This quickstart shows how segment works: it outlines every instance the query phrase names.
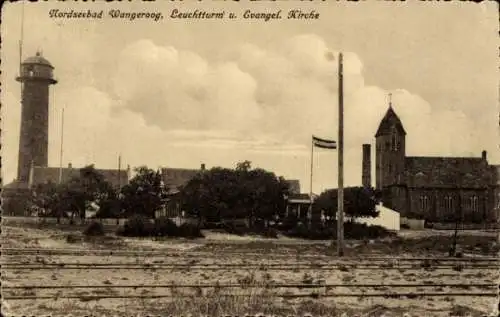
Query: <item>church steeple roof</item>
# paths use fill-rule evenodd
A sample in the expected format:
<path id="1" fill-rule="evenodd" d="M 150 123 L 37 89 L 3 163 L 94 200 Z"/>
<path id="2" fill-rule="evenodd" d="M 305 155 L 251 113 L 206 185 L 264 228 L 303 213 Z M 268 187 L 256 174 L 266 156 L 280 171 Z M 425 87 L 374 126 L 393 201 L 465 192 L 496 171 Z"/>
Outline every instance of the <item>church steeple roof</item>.
<path id="1" fill-rule="evenodd" d="M 403 135 L 406 135 L 406 132 L 404 128 L 400 119 L 392 107 L 392 103 L 390 103 L 387 111 L 385 115 L 381 121 L 375 136 L 376 137 L 389 134 L 393 126 L 394 127 Z"/>

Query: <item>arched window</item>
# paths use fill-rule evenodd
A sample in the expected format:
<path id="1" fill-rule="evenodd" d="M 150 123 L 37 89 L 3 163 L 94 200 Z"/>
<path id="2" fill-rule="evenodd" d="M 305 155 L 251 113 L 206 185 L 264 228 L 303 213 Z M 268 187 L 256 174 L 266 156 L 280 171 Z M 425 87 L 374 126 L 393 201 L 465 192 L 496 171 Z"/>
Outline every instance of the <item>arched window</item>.
<path id="1" fill-rule="evenodd" d="M 397 138 L 397 134 L 394 132 L 393 131 L 391 143 L 392 143 L 392 151 L 397 151 L 398 149 Z"/>
<path id="2" fill-rule="evenodd" d="M 426 211 L 428 209 L 429 199 L 427 195 L 421 195 L 420 198 L 420 210 L 422 211 Z"/>
<path id="3" fill-rule="evenodd" d="M 470 197 L 470 207 L 471 205 L 470 209 L 474 212 L 477 212 L 479 210 L 478 201 L 478 197 L 474 195 L 475 196 Z"/>
<path id="4" fill-rule="evenodd" d="M 451 195 L 447 195 L 444 199 L 445 206 L 445 210 L 448 212 L 454 211 L 453 210 L 453 197 Z"/>

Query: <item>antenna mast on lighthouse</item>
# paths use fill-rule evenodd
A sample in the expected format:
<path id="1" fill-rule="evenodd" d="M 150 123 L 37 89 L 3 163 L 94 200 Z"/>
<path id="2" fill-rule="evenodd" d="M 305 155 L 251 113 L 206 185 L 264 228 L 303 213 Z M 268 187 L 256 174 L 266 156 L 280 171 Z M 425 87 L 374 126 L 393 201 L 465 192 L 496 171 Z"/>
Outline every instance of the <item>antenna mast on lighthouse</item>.
<path id="1" fill-rule="evenodd" d="M 22 10 L 21 15 L 21 26 L 20 31 L 19 50 L 19 76 L 21 76 L 21 69 L 23 54 L 23 48 L 24 28 L 24 1 L 22 1 L 22 5 L 21 10 Z M 23 85 L 22 81 L 21 84 L 21 90 L 23 86 Z"/>

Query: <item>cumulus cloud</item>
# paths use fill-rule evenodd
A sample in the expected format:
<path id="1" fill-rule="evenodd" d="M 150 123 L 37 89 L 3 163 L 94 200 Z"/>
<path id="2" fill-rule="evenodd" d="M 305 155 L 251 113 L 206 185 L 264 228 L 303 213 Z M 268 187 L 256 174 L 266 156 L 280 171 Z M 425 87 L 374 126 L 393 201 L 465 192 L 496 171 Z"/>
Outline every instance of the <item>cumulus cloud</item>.
<path id="1" fill-rule="evenodd" d="M 221 52 L 224 62 L 210 61 L 192 51 L 181 50 L 175 47 L 158 45 L 149 40 L 142 40 L 126 46 L 117 57 L 115 70 L 110 73 L 111 86 L 110 90 L 93 85 L 64 90 L 58 93 L 58 102 L 71 104 L 66 113 L 69 126 L 65 130 L 65 156 L 77 165 L 94 162 L 109 166 L 115 164 L 117 153 L 121 153 L 134 165 L 186 165 L 201 161 L 214 165 L 227 165 L 239 160 L 252 159 L 264 167 L 289 176 L 307 180 L 309 147 L 311 134 L 336 139 L 338 114 L 337 48 L 329 47 L 321 37 L 313 34 L 306 34 L 287 39 L 275 49 L 256 46 L 250 42 Z M 392 91 L 394 108 L 401 118 L 408 133 L 408 154 L 468 154 L 463 149 L 476 149 L 474 136 L 463 132 L 475 129 L 470 121 L 459 111 L 442 111 L 435 109 L 415 93 L 401 89 Z M 346 179 L 348 184 L 358 184 L 360 180 L 361 143 L 373 143 L 378 123 L 387 109 L 387 91 L 382 87 L 364 85 L 363 64 L 355 53 L 347 52 L 344 57 L 345 104 Z M 318 173 L 315 190 L 334 185 L 336 154 L 319 152 L 314 164 L 324 172 Z M 51 161 L 57 161 L 57 151 L 51 150 Z M 449 142 L 451 136 L 460 136 L 459 142 Z M 280 155 L 285 159 L 276 159 Z"/>

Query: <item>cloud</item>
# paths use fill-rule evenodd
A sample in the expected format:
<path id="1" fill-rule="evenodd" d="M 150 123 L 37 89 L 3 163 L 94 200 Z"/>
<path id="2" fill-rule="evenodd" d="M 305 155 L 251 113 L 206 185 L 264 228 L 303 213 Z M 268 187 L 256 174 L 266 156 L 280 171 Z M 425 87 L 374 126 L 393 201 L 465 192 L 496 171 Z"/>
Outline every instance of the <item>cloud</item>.
<path id="1" fill-rule="evenodd" d="M 274 48 L 259 47 L 251 43 L 220 50 L 223 62 L 208 60 L 194 52 L 157 44 L 149 40 L 140 40 L 125 47 L 116 58 L 116 68 L 108 75 L 112 84 L 109 89 L 90 84 L 79 86 L 74 84 L 58 90 L 57 103 L 71 105 L 66 108 L 65 149 L 65 161 L 71 160 L 76 166 L 95 162 L 99 166 L 115 167 L 118 154 L 122 153 L 132 165 L 194 165 L 201 161 L 218 165 L 228 165 L 240 160 L 249 159 L 257 161 L 261 166 L 292 177 L 307 180 L 310 139 L 312 134 L 337 139 L 338 103 L 337 59 L 338 48 L 330 47 L 319 35 L 307 34 L 286 39 Z M 474 125 L 459 111 L 443 111 L 434 108 L 417 94 L 402 89 L 392 90 L 394 107 L 401 118 L 408 133 L 407 152 L 415 155 L 438 154 L 450 155 L 466 153 L 464 149 L 477 151 L 477 137 L 464 131 L 474 131 Z M 363 63 L 355 53 L 347 52 L 344 56 L 346 176 L 346 184 L 360 184 L 361 143 L 373 143 L 377 127 L 387 108 L 387 91 L 382 87 L 365 85 L 363 74 Z M 318 187 L 334 186 L 336 153 L 317 152 L 316 167 L 325 171 L 316 175 Z M 57 124 L 53 124 L 51 138 L 50 162 L 58 162 Z M 449 142 L 454 136 L 458 142 Z"/>

